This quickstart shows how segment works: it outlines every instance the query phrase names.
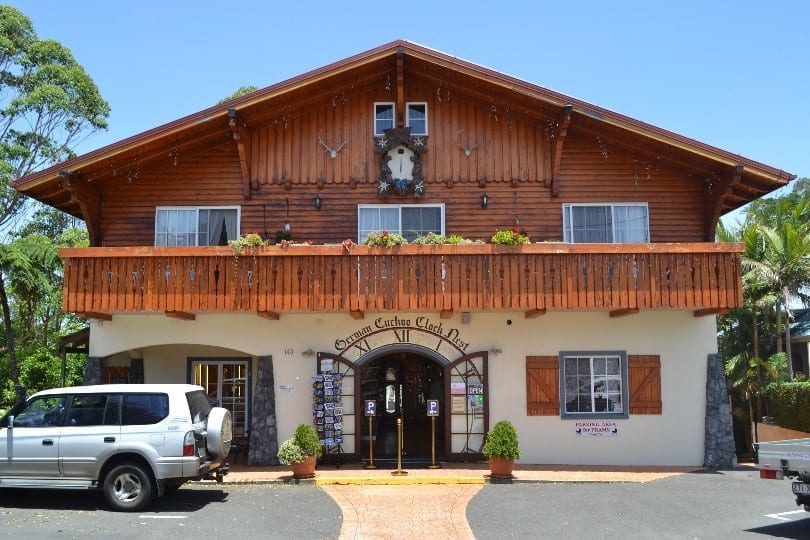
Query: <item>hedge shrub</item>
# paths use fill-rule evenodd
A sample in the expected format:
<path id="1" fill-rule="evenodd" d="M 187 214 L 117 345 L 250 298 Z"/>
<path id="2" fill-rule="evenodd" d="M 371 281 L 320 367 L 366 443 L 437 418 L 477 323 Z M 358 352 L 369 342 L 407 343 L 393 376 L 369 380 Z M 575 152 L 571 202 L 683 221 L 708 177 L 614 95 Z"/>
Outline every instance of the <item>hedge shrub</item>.
<path id="1" fill-rule="evenodd" d="M 762 392 L 767 401 L 770 416 L 773 416 L 776 424 L 781 427 L 807 432 L 810 432 L 810 380 L 800 382 L 792 382 L 772 383 L 766 386 Z"/>

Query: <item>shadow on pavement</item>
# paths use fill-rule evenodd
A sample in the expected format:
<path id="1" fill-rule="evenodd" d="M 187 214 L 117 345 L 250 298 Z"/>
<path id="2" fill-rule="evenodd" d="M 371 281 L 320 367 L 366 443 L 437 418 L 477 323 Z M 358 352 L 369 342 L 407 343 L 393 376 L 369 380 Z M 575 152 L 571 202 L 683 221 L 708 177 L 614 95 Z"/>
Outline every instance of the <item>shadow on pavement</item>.
<path id="1" fill-rule="evenodd" d="M 98 490 L 77 491 L 73 490 L 41 490 L 10 488 L 2 488 L 0 492 L 0 506 L 7 508 L 56 510 L 93 511 L 111 511 L 104 500 L 102 492 Z M 221 489 L 180 489 L 176 493 L 162 497 L 158 499 L 141 511 L 141 513 L 170 512 L 190 512 L 199 510 L 211 504 L 227 502 L 228 493 Z"/>
<path id="2" fill-rule="evenodd" d="M 767 526 L 747 529 L 746 532 L 779 538 L 801 540 L 807 539 L 810 534 L 810 518 L 806 518 L 785 522 Z"/>

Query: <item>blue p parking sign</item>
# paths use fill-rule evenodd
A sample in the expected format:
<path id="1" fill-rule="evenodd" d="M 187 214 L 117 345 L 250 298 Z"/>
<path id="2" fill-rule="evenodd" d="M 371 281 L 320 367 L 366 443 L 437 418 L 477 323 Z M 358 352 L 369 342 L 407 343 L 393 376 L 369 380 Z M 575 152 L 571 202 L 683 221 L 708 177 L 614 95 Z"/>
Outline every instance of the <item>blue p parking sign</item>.
<path id="1" fill-rule="evenodd" d="M 374 400 L 365 400 L 365 416 L 376 416 L 376 401 Z"/>
<path id="2" fill-rule="evenodd" d="M 427 416 L 439 416 L 439 401 L 434 399 L 428 399 L 427 402 Z"/>

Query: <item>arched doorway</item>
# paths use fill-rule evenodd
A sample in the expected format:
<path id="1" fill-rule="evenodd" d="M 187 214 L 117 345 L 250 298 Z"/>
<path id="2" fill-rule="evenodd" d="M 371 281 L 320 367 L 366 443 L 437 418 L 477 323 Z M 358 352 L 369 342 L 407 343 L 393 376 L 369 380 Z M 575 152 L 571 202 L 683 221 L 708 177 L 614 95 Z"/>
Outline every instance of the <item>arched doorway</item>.
<path id="1" fill-rule="evenodd" d="M 399 343 L 363 348 L 363 354 L 354 360 L 327 352 L 318 352 L 314 410 L 316 423 L 327 450 L 321 462 L 336 463 L 357 461 L 368 462 L 369 450 L 369 419 L 366 413 L 366 399 L 374 403 L 375 414 L 373 422 L 374 463 L 380 465 L 397 465 L 396 418 L 402 418 L 404 425 L 403 449 L 405 463 L 410 466 L 431 462 L 431 429 L 433 423 L 427 415 L 427 399 L 438 399 L 440 415 L 435 419 L 436 459 L 450 461 L 476 461 L 484 458 L 481 451 L 488 423 L 487 351 L 480 351 L 463 355 L 451 360 L 431 349 L 414 343 Z M 333 403 L 330 413 L 324 400 Z"/>
<path id="2" fill-rule="evenodd" d="M 444 367 L 435 360 L 412 350 L 402 350 L 382 354 L 364 363 L 360 369 L 360 383 L 363 402 L 375 400 L 377 415 L 373 425 L 374 461 L 382 465 L 395 463 L 398 457 L 398 442 L 402 444 L 402 459 L 405 464 L 414 465 L 430 463 L 432 458 L 432 430 L 435 430 L 436 460 L 445 459 L 445 415 L 438 416 L 434 422 L 427 415 L 427 400 L 438 399 L 441 411 L 444 405 Z M 359 452 L 364 463 L 369 458 L 369 424 L 366 419 L 361 428 L 361 438 L 364 442 Z M 397 430 L 397 419 L 402 423 L 402 440 L 398 441 Z"/>

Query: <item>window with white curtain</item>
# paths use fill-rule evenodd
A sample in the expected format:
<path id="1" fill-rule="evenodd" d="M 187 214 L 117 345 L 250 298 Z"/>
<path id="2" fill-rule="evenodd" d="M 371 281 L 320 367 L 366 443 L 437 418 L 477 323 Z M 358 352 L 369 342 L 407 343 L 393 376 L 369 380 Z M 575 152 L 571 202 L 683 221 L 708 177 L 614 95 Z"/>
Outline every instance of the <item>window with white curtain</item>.
<path id="1" fill-rule="evenodd" d="M 239 207 L 158 207 L 156 211 L 155 232 L 155 246 L 206 246 L 227 245 L 228 241 L 236 239 L 239 235 Z"/>
<path id="2" fill-rule="evenodd" d="M 564 241 L 575 243 L 649 243 L 649 230 L 648 207 L 646 203 L 611 203 L 609 204 L 563 204 L 563 221 Z"/>
<path id="3" fill-rule="evenodd" d="M 358 210 L 358 242 L 362 244 L 370 232 L 380 233 L 384 231 L 401 234 L 410 242 L 419 236 L 432 232 L 439 234 L 444 234 L 444 205 L 359 205 Z"/>

